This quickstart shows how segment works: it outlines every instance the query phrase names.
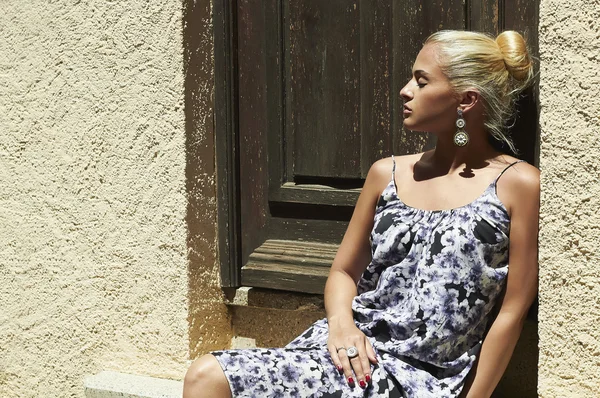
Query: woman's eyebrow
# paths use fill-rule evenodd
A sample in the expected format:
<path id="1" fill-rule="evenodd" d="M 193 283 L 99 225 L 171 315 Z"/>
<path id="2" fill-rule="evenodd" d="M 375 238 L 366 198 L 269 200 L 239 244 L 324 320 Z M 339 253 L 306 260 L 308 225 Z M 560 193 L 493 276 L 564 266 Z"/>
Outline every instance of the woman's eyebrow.
<path id="1" fill-rule="evenodd" d="M 418 74 L 422 76 L 427 78 L 429 75 L 430 74 L 425 71 L 420 69 L 413 71 L 414 76 L 415 75 Z"/>

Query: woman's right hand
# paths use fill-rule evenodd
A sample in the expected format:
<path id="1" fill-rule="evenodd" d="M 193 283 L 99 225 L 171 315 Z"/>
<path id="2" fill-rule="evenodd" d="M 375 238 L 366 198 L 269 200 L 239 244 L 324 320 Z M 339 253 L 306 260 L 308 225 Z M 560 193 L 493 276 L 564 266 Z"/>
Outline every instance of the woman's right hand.
<path id="1" fill-rule="evenodd" d="M 358 329 L 352 320 L 345 322 L 341 322 L 332 320 L 328 320 L 329 333 L 328 342 L 328 350 L 335 365 L 339 371 L 344 373 L 346 379 L 351 387 L 356 383 L 363 389 L 371 382 L 371 363 L 376 364 L 377 360 L 373 347 L 363 332 Z M 352 359 L 348 358 L 347 351 L 349 347 L 357 347 L 358 355 Z"/>
<path id="2" fill-rule="evenodd" d="M 370 234 L 373 229 L 376 205 L 383 190 L 389 182 L 393 166 L 392 158 L 385 158 L 377 161 L 371 166 L 355 207 L 353 214 L 333 262 L 330 271 L 325 288 L 324 297 L 328 323 L 329 334 L 327 346 L 332 360 L 339 371 L 343 372 L 350 385 L 356 383 L 362 387 L 366 387 L 371 377 L 371 368 L 370 363 L 377 364 L 374 350 L 366 336 L 357 328 L 353 320 L 352 303 L 358 292 L 358 283 L 363 273 L 372 260 L 371 255 Z M 357 348 L 358 356 L 349 360 L 346 349 L 353 346 Z"/>

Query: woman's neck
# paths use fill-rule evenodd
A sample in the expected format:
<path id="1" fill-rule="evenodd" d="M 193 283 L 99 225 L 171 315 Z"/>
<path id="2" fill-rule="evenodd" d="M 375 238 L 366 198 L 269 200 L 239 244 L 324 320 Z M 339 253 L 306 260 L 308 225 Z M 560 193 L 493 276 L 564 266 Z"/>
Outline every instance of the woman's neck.
<path id="1" fill-rule="evenodd" d="M 432 167 L 443 173 L 451 173 L 459 169 L 463 169 L 466 167 L 474 169 L 485 167 L 489 160 L 496 157 L 501 154 L 490 144 L 486 131 L 480 131 L 469 133 L 469 143 L 463 147 L 456 146 L 453 141 L 453 134 L 446 134 L 438 136 L 438 140 L 436 146 L 430 153 L 428 160 Z"/>

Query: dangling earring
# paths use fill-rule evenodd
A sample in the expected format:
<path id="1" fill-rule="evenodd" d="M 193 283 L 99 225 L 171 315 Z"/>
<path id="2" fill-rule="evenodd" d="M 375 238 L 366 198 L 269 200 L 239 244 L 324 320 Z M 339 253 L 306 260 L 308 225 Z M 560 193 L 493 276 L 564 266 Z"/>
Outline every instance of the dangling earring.
<path id="1" fill-rule="evenodd" d="M 459 147 L 465 147 L 469 142 L 469 136 L 464 129 L 466 125 L 466 121 L 463 117 L 463 112 L 461 108 L 457 110 L 458 115 L 456 123 L 457 130 L 453 138 L 454 144 Z"/>

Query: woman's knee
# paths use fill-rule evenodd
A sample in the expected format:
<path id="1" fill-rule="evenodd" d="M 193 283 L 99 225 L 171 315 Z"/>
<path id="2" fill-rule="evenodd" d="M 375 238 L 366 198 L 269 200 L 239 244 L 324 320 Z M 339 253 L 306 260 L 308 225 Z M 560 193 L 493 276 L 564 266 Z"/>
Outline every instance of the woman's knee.
<path id="1" fill-rule="evenodd" d="M 220 365 L 213 355 L 207 354 L 193 362 L 186 374 L 184 380 L 184 397 L 209 396 L 213 395 L 198 395 L 201 391 L 206 392 L 211 392 L 215 394 L 214 396 L 230 396 L 228 382 Z"/>

